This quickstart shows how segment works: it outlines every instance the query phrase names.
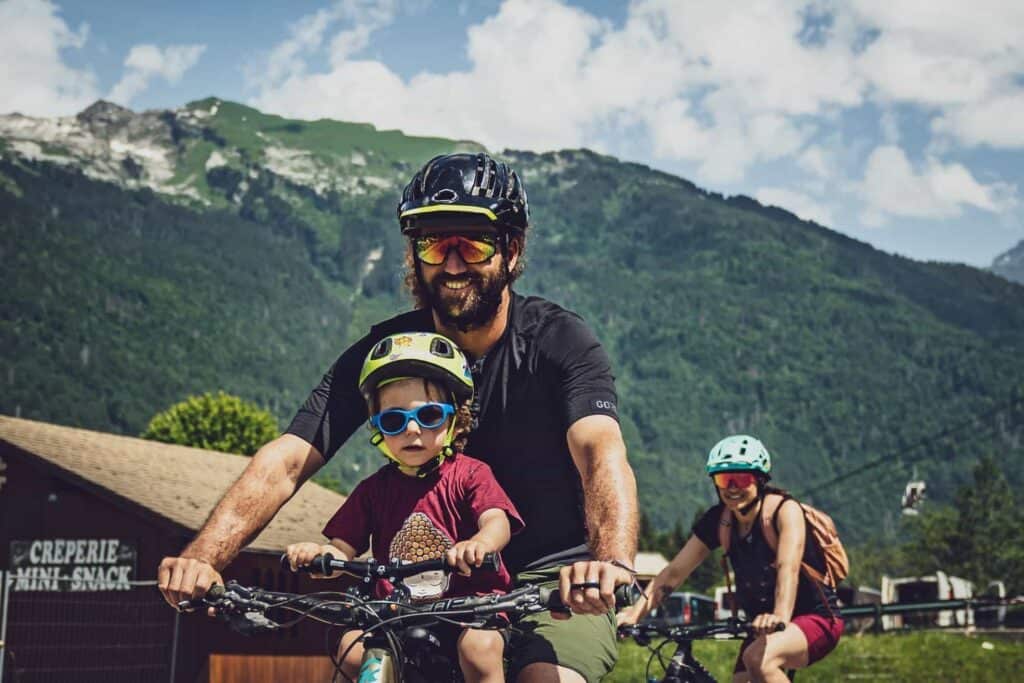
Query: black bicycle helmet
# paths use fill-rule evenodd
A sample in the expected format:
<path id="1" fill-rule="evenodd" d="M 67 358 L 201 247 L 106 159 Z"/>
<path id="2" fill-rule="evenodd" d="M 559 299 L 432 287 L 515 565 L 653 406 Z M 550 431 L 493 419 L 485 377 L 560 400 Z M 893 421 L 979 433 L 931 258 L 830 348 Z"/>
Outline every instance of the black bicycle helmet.
<path id="1" fill-rule="evenodd" d="M 404 191 L 398 210 L 398 217 L 403 234 L 408 234 L 421 227 L 424 219 L 443 216 L 447 221 L 455 215 L 465 219 L 483 219 L 496 226 L 525 232 L 529 222 L 529 209 L 525 188 L 518 176 L 507 164 L 497 161 L 487 154 L 456 153 L 434 157 L 415 175 Z"/>

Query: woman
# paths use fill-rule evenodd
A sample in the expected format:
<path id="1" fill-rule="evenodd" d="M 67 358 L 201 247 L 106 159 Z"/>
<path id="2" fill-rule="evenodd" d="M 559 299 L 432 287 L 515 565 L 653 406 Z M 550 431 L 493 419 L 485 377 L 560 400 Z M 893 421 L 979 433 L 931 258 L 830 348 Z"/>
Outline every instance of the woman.
<path id="1" fill-rule="evenodd" d="M 785 670 L 807 667 L 834 650 L 843 629 L 835 593 L 827 583 L 816 581 L 800 570 L 802 562 L 824 573 L 823 553 L 807 530 L 802 506 L 783 491 L 769 485 L 772 458 L 762 443 L 749 435 L 733 435 L 718 442 L 709 453 L 706 469 L 715 486 L 720 502 L 697 521 L 687 542 L 665 569 L 646 587 L 645 599 L 619 616 L 619 624 L 633 624 L 657 606 L 696 569 L 724 539 L 729 543 L 727 555 L 735 573 L 738 603 L 752 619 L 754 634 L 743 643 L 734 668 L 733 683 L 788 681 Z M 766 511 L 774 510 L 768 522 L 774 525 L 777 548 L 772 548 L 760 523 L 763 505 Z M 784 630 L 776 631 L 778 624 L 784 624 Z"/>

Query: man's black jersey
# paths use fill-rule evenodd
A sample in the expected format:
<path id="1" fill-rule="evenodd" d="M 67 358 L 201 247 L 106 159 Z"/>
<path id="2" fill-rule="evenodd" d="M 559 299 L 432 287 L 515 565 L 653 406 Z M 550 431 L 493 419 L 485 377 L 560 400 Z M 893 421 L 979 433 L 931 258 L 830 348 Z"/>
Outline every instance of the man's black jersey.
<path id="1" fill-rule="evenodd" d="M 523 517 L 525 527 L 502 552 L 511 572 L 589 558 L 580 478 L 568 449 L 567 430 L 577 419 L 598 413 L 618 419 L 614 381 L 607 355 L 582 318 L 544 299 L 512 293 L 506 332 L 484 358 L 475 360 L 474 368 L 476 426 L 469 436 L 464 452 L 487 463 Z M 367 420 L 367 408 L 357 386 L 359 372 L 370 349 L 386 335 L 414 331 L 435 331 L 430 309 L 419 309 L 399 315 L 372 327 L 369 333 L 341 354 L 295 416 L 286 432 L 302 437 L 328 458 Z"/>

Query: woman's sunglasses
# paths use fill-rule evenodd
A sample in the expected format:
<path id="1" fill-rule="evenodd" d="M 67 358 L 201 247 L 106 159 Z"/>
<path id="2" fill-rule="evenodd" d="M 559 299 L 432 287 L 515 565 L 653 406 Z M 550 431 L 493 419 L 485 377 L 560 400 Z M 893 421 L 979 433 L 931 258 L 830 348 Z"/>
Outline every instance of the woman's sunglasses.
<path id="1" fill-rule="evenodd" d="M 749 472 L 719 472 L 712 476 L 714 483 L 719 489 L 735 488 L 740 489 L 746 488 L 755 483 L 756 479 L 755 475 Z"/>
<path id="2" fill-rule="evenodd" d="M 435 429 L 443 425 L 447 418 L 456 412 L 454 406 L 446 403 L 438 403 L 430 402 L 411 410 L 389 409 L 372 416 L 370 420 L 371 424 L 383 434 L 390 436 L 398 435 L 405 431 L 410 420 L 415 420 L 420 427 L 427 429 Z"/>
<path id="3" fill-rule="evenodd" d="M 476 235 L 472 237 L 461 235 L 430 235 L 413 238 L 413 245 L 416 256 L 420 261 L 429 265 L 442 265 L 451 249 L 456 249 L 464 262 L 468 264 L 475 264 L 482 263 L 490 259 L 495 253 L 497 244 L 495 238 L 489 235 Z"/>

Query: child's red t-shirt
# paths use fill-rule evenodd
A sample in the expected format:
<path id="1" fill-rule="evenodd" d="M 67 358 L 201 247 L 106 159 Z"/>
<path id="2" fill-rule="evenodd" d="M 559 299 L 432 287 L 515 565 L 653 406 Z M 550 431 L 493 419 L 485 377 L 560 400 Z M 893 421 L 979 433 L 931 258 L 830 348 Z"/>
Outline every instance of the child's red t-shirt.
<path id="1" fill-rule="evenodd" d="M 445 460 L 436 471 L 423 478 L 405 475 L 392 465 L 385 466 L 358 484 L 324 528 L 323 533 L 329 538 L 340 538 L 361 554 L 368 548 L 372 539 L 372 556 L 379 561 L 399 560 L 411 562 L 437 558 L 457 541 L 471 538 L 478 530 L 477 520 L 484 511 L 494 508 L 504 510 L 508 517 L 513 535 L 524 527 L 516 509 L 485 463 L 460 453 Z M 512 579 L 503 564 L 499 572 L 474 571 L 469 578 L 453 573 L 446 596 L 465 596 L 508 591 Z M 377 594 L 390 594 L 391 586 L 382 581 Z"/>

